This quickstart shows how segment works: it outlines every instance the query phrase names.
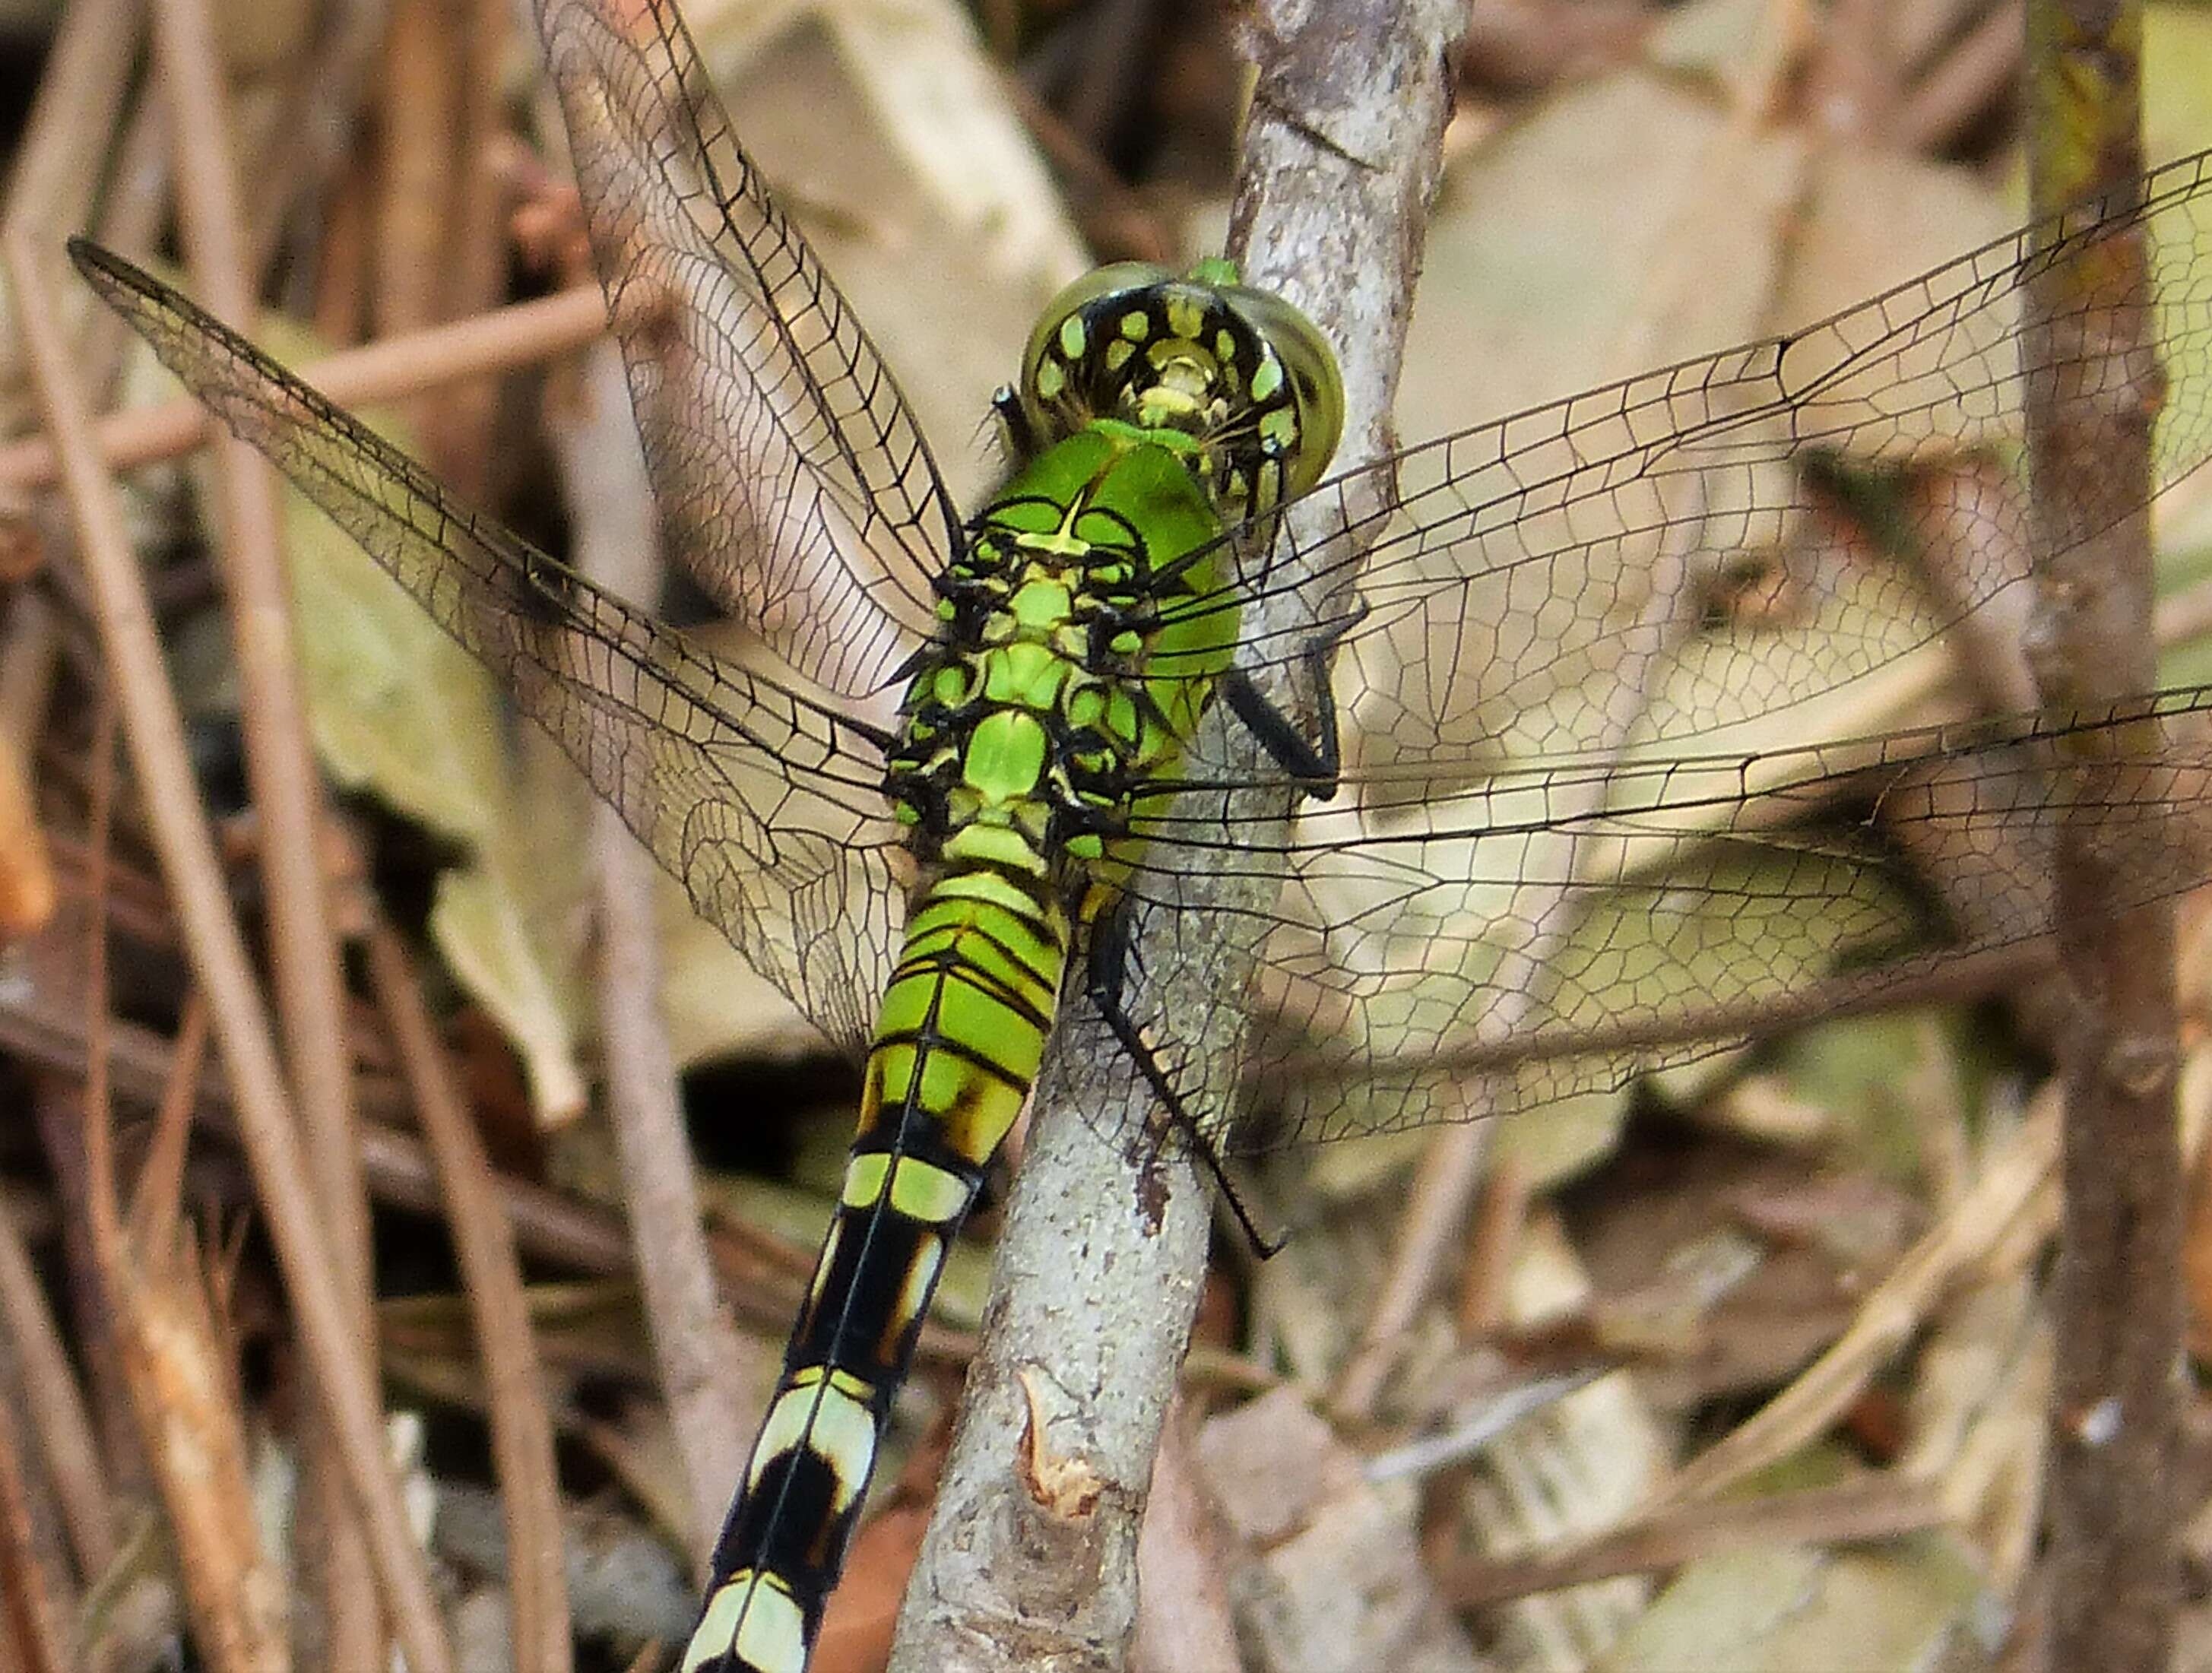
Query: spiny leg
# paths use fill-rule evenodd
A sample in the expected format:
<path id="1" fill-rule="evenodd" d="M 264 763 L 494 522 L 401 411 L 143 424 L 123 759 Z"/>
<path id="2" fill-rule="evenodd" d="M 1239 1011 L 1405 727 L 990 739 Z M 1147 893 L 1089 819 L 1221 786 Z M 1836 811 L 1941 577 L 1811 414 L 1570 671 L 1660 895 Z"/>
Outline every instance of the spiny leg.
<path id="1" fill-rule="evenodd" d="M 1364 598 L 1339 620 L 1313 636 L 1298 651 L 1297 660 L 1306 667 L 1315 695 L 1316 739 L 1310 740 L 1285 711 L 1261 691 L 1246 670 L 1232 667 L 1222 678 L 1219 695 L 1275 763 L 1296 781 L 1301 793 L 1312 800 L 1329 800 L 1337 793 L 1341 765 L 1340 737 L 1330 669 L 1336 645 L 1366 618 L 1370 607 Z"/>
<path id="2" fill-rule="evenodd" d="M 1166 1113 L 1167 1125 L 1182 1135 L 1216 1185 L 1254 1251 L 1264 1260 L 1282 1248 L 1282 1240 L 1262 1233 L 1224 1169 L 1218 1150 L 1195 1116 L 1123 1001 L 1130 952 L 1131 900 L 1124 896 L 1092 921 L 1085 980 L 1086 994 Z"/>

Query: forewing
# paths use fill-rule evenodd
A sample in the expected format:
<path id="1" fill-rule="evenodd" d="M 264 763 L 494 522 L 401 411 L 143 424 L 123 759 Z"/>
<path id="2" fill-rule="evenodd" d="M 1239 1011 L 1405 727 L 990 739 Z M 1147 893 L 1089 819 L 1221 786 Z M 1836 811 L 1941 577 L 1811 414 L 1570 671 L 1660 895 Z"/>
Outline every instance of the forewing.
<path id="1" fill-rule="evenodd" d="M 934 622 L 932 583 L 958 548 L 959 521 L 915 419 L 883 361 L 811 247 L 769 198 L 757 167 L 736 142 L 675 7 L 660 0 L 611 7 L 599 0 L 543 0 L 539 14 L 549 70 L 566 118 L 594 252 L 623 352 L 669 551 L 725 609 L 764 636 L 787 662 L 830 690 L 857 697 L 878 688 Z"/>
<path id="2" fill-rule="evenodd" d="M 548 731 L 740 952 L 839 1043 L 856 1052 L 863 1046 L 902 910 L 892 869 L 900 846 L 881 798 L 882 748 L 873 730 L 773 681 L 719 661 L 491 521 L 454 504 L 420 467 L 185 299 L 118 258 L 80 240 L 70 246 L 81 271 L 212 412 L 263 453 L 389 572 L 445 629 L 501 678 L 520 709 Z"/>
<path id="3" fill-rule="evenodd" d="M 1347 740 L 1369 767 L 1426 762 L 1448 777 L 1501 757 L 1606 749 L 1638 698 L 1621 673 L 1682 639 L 1674 575 L 1703 608 L 1769 575 L 1804 630 L 1717 636 L 1691 678 L 1667 694 L 1659 728 L 1689 748 L 1726 748 L 1746 721 L 1786 724 L 1784 711 L 1887 666 L 1969 618 L 1995 624 L 2028 602 L 2019 519 L 2023 396 L 2032 377 L 2104 374 L 2068 330 L 2030 335 L 2018 306 L 2029 277 L 2091 239 L 2141 228 L 2153 238 L 2165 387 L 2154 439 L 2160 490 L 2196 470 L 2212 444 L 2212 161 L 2197 156 L 2147 176 L 2142 204 L 2110 220 L 2075 217 L 2056 242 L 2048 228 L 2027 228 L 1810 328 L 1662 369 L 1411 447 L 1389 462 L 1389 493 L 1370 471 L 1335 478 L 1308 499 L 1337 513 L 1285 520 L 1328 534 L 1268 543 L 1264 526 L 1226 537 L 1236 581 L 1193 609 L 1237 609 L 1291 586 L 1365 610 L 1341 641 L 1338 685 L 1351 703 Z M 1885 538 L 1908 563 L 1869 564 L 1864 518 L 1842 504 L 1877 471 L 1966 462 L 1941 493 L 1893 508 Z M 1305 637 L 1285 631 L 1244 643 L 1238 660 L 1252 668 L 1295 658 Z"/>
<path id="4" fill-rule="evenodd" d="M 1336 678 L 1348 763 L 1335 802 L 1301 807 L 1286 842 L 1256 837 L 1249 797 L 1289 781 L 1199 748 L 1184 763 L 1188 786 L 1127 886 L 1139 897 L 1172 903 L 1241 874 L 1265 909 L 1243 981 L 1210 976 L 1215 1014 L 1167 1007 L 1157 1021 L 1198 1062 L 1218 1052 L 1222 1007 L 1243 1007 L 1266 1037 L 1242 1052 L 1267 1068 L 1279 1138 L 1328 1137 L 1549 1102 L 1756 1031 L 1768 1019 L 1865 1003 L 2045 935 L 2042 876 L 2056 798 L 2078 794 L 2101 806 L 2145 900 L 2203 878 L 2204 750 L 2187 717 L 2203 694 L 2171 693 L 2157 715 L 2034 717 L 2020 634 L 2029 600 L 2022 405 L 2029 380 L 2110 376 L 2076 332 L 2026 332 L 2018 301 L 2030 275 L 2086 238 L 2149 228 L 2163 374 L 2138 367 L 2124 387 L 2156 398 L 2154 494 L 2194 471 L 2212 449 L 2212 161 L 2199 157 L 2147 177 L 2140 209 L 2021 232 L 1809 330 L 1651 374 L 1412 449 L 1395 459 L 1395 500 L 1368 472 L 1325 485 L 1294 526 L 1338 530 L 1266 545 L 1264 526 L 1229 538 L 1232 587 L 1188 608 L 1242 608 L 1293 584 L 1343 599 Z M 2121 763 L 2094 784 L 2051 771 L 2058 731 L 2110 727 Z M 1255 670 L 1297 658 L 1310 633 L 1243 637 L 1237 660 Z M 1976 727 L 1881 734 L 1933 712 L 2011 715 Z M 1157 973 L 1180 956 L 1164 943 L 1147 961 Z"/>

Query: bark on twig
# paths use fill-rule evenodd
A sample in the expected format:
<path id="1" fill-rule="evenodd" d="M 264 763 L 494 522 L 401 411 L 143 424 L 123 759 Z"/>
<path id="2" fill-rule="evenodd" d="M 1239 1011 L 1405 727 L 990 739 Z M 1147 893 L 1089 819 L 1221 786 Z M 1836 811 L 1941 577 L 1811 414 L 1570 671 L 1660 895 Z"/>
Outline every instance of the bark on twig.
<path id="1" fill-rule="evenodd" d="M 1036 1091 L 1032 1137 L 1007 1214 L 984 1332 L 932 1524 L 902 1612 L 892 1667 L 907 1670 L 1118 1668 L 1135 1621 L 1137 1538 L 1156 1451 L 1199 1293 L 1206 1248 L 1209 1192 L 1188 1156 L 1150 1154 L 1151 1104 L 1091 1006 L 1073 1000 Z M 1462 18 L 1438 0 L 1378 0 L 1354 6 L 1264 5 L 1253 23 L 1261 67 L 1229 245 L 1252 283 L 1279 291 L 1313 316 L 1342 356 L 1349 414 L 1338 467 L 1365 464 L 1390 450 L 1389 408 L 1449 100 L 1444 52 Z M 1206 1043 L 1206 1093 L 1226 1094 L 1235 1071 L 1230 1008 L 1243 973 L 1222 914 L 1254 903 L 1231 879 L 1187 879 L 1180 909 L 1138 914 L 1132 946 L 1181 949 L 1174 975 L 1149 1001 L 1176 1017 L 1221 1019 Z M 1248 632 L 1304 636 L 1327 602 L 1285 593 L 1244 618 Z M 1236 816 L 1262 843 L 1291 811 L 1281 796 L 1243 796 Z M 1234 760 L 1226 718 L 1216 711 L 1199 751 L 1208 761 Z M 1308 715 L 1310 695 L 1279 684 L 1269 695 Z M 1094 1491 L 1047 1491 L 1052 1481 L 1088 1481 Z"/>
<path id="2" fill-rule="evenodd" d="M 2053 763 L 2065 800 L 2054 859 L 2057 936 L 2075 1002 L 2061 1055 L 2067 1105 L 2063 1160 L 2064 1216 L 2054 1299 L 2057 1342 L 2049 1500 L 2051 1665 L 2145 1673 L 2169 1664 L 2179 1581 L 2173 1541 L 2177 1371 L 2183 1344 L 2179 1263 L 2185 1177 L 2175 1116 L 2174 932 L 2170 906 L 2116 910 L 2132 897 L 2129 845 L 2112 818 L 2108 780 L 2128 750 L 2156 741 L 2091 733 Z M 2031 478 L 2031 543 L 2042 606 L 2032 647 L 2044 701 L 2060 709 L 2099 708 L 2154 687 L 2150 512 L 2154 422 L 2162 403 L 2145 225 L 2127 216 L 2091 238 L 2057 239 L 2032 277 L 2024 305 L 2029 365 L 2051 368 L 2027 380 L 2025 416 Z M 2130 209 L 2139 195 L 2141 8 L 2103 0 L 2039 0 L 2029 7 L 2032 190 L 2039 211 Z"/>

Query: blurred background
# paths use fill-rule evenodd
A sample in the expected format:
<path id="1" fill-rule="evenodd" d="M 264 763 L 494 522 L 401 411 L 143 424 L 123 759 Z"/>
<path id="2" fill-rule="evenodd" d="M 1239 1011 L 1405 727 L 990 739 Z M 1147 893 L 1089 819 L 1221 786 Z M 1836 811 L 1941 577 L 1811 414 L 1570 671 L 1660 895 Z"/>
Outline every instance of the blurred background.
<path id="1" fill-rule="evenodd" d="M 1270 1170 L 1264 1202 L 1296 1235 L 1265 1265 L 1222 1248 L 1188 1377 L 1187 1456 L 1212 1530 L 1155 1560 L 1205 1562 L 1250 1607 L 1237 1652 L 1248 1668 L 1894 1669 L 2009 1665 L 2031 1586 L 2051 1344 L 2042 1303 L 2053 1223 L 2051 1126 L 2039 1114 L 2050 1041 L 2006 989 L 1794 1031 L 1620 1092 L 1505 1122 L 1448 1295 L 1425 1311 L 1361 1421 L 1316 1417 L 1304 1397 L 1341 1372 L 1392 1258 L 1389 1231 L 1432 1135 L 1327 1147 Z M 1978 0 L 1475 0 L 1454 64 L 1454 114 L 1395 415 L 1406 441 L 1419 441 L 1653 367 L 1808 324 L 2000 234 L 2023 219 L 2018 5 Z M 550 745 L 507 713 L 485 674 L 323 519 L 289 496 L 284 512 L 308 722 L 337 791 L 331 869 L 399 928 L 418 966 L 520 1252 L 544 1401 L 557 1437 L 576 1666 L 664 1666 L 690 1623 L 693 1523 L 642 1319 L 605 1107 L 590 797 Z M 992 393 L 1018 367 L 1032 319 L 1060 286 L 1099 260 L 1178 263 L 1218 248 L 1251 79 L 1249 9 L 1216 0 L 688 0 L 682 9 L 738 132 L 889 360 L 964 506 L 999 471 Z M 95 895 L 88 839 L 101 678 L 66 567 L 21 454 L 1 466 L 12 538 L 0 673 L 16 806 L 0 922 L 0 1073 L 22 1118 L 0 1124 L 26 1548 L 42 1553 L 50 1601 L 88 1659 L 114 1669 L 226 1664 L 179 1645 L 176 1535 L 155 1506 L 83 1228 L 89 926 L 104 913 L 118 1144 L 131 1166 L 158 1151 L 151 1116 L 191 1022 L 190 984 L 168 908 L 127 794 L 111 870 Z M 246 233 L 268 312 L 260 338 L 289 363 L 557 295 L 591 280 L 569 173 L 527 19 L 505 0 L 219 0 Z M 717 1271 L 749 1351 L 733 1405 L 757 1410 L 827 1218 L 858 1077 L 672 885 L 658 895 L 659 993 Z M 501 1470 L 485 1423 L 492 1399 L 401 1056 L 356 974 L 345 1042 L 362 1140 L 383 1396 L 466 1666 L 509 1665 Z M 562 552 L 578 496 L 595 492 L 577 461 L 620 405 L 579 359 L 592 324 L 493 375 L 415 374 L 369 415 L 435 473 L 548 549 Z M 212 1294 L 208 1339 L 264 1527 L 258 1557 L 296 1600 L 291 1516 L 301 1367 L 249 1183 L 216 1091 L 173 1168 Z M 238 902 L 255 915 L 256 817 L 243 790 L 238 689 L 209 551 L 214 497 L 191 455 L 137 471 L 129 492 L 135 534 Z M 0 138 L 76 116 L 82 163 L 57 198 L 53 228 L 173 258 L 159 100 L 77 104 L 52 78 L 58 11 L 25 0 L 0 6 Z M 990 1214 L 942 1292 L 823 1672 L 877 1666 L 981 1305 Z M 2212 145 L 2212 9 L 2158 4 L 2145 10 L 2147 161 Z M 99 1463 L 95 1494 L 116 1508 L 105 1542 L 71 1528 L 45 1415 L 63 1397 L 21 1343 L 41 1309 L 64 1344 Z M 1788 1391 L 1721 1471 L 1784 1504 L 1720 1497 L 1665 1524 L 1639 1548 L 1577 1543 L 1646 1504 L 1666 1475 Z M 2161 586 L 2185 596 L 2212 555 L 2203 484 L 2185 481 L 2160 502 Z M 85 360 L 113 405 L 174 392 L 95 322 Z M 2212 1512 L 2191 1524 L 2196 1598 L 2185 1666 L 2212 1668 Z M 649 569 L 639 597 L 740 656 L 696 598 Z M 2193 916 L 2184 939 L 2190 1043 L 2202 1041 L 2208 945 Z M 19 435 L 38 427 L 13 342 L 0 343 L 0 381 Z M 2212 1305 L 2212 1217 L 2192 1230 L 2197 1341 Z M 2212 677 L 2198 634 L 2177 634 L 2174 679 Z M 1186 1645 L 1143 1652 L 1158 1671 L 1218 1665 Z M 2185 1491 L 2206 1506 L 2212 1457 L 2200 1444 Z"/>

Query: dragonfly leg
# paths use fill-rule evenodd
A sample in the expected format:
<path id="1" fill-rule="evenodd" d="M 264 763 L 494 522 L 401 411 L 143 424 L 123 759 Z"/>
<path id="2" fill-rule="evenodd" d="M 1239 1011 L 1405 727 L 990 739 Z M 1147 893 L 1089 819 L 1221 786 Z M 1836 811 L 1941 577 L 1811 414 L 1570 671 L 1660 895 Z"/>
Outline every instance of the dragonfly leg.
<path id="1" fill-rule="evenodd" d="M 1015 390 L 1004 385 L 994 392 L 991 405 L 1001 428 L 1001 437 L 1009 457 L 1017 461 L 1029 461 L 1044 451 L 1044 441 Z"/>
<path id="2" fill-rule="evenodd" d="M 1124 1001 L 1131 951 L 1131 901 L 1124 897 L 1094 920 L 1090 933 L 1085 986 L 1089 998 L 1165 1110 L 1168 1126 L 1183 1136 L 1212 1178 L 1256 1256 L 1268 1259 L 1283 1247 L 1283 1239 L 1262 1233 L 1225 1169 L 1219 1152 L 1204 1131 Z"/>
<path id="3" fill-rule="evenodd" d="M 1371 606 L 1362 598 L 1351 611 L 1316 635 L 1298 651 L 1298 660 L 1306 668 L 1315 696 L 1316 738 L 1310 741 L 1285 712 L 1261 692 L 1247 672 L 1233 667 L 1223 677 L 1222 695 L 1231 709 L 1279 767 L 1296 779 L 1302 792 L 1313 800 L 1331 800 L 1337 790 L 1341 763 L 1340 737 L 1330 669 L 1336 645 L 1366 617 Z"/>

